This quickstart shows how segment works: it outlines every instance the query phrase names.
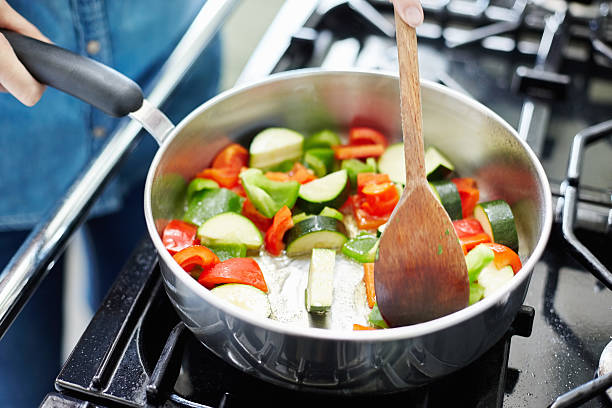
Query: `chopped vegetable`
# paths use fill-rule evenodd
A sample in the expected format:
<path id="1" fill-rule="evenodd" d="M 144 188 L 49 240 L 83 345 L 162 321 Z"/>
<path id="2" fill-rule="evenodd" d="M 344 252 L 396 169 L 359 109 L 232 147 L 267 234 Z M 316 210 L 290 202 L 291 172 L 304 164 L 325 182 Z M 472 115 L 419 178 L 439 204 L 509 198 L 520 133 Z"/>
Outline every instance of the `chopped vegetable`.
<path id="1" fill-rule="evenodd" d="M 293 221 L 291 216 L 291 212 L 287 206 L 283 206 L 276 214 L 273 219 L 273 222 L 271 226 L 267 231 L 264 238 L 266 250 L 275 256 L 279 256 L 284 248 L 283 238 L 286 231 L 293 227 Z"/>
<path id="2" fill-rule="evenodd" d="M 334 167 L 334 151 L 330 148 L 313 148 L 306 151 L 304 155 L 304 162 L 308 167 L 312 169 L 317 177 L 322 177 L 329 173 L 333 171 Z"/>
<path id="3" fill-rule="evenodd" d="M 213 267 L 220 262 L 218 257 L 214 253 L 204 246 L 199 245 L 195 245 L 186 248 L 173 255 L 173 257 L 178 264 L 186 271 L 196 278 L 203 272 Z"/>
<path id="4" fill-rule="evenodd" d="M 457 220 L 462 218 L 462 213 L 461 200 L 456 185 L 450 181 L 444 180 L 436 181 L 429 182 L 431 189 L 442 205 L 451 219 L 452 220 Z"/>
<path id="5" fill-rule="evenodd" d="M 340 139 L 338 135 L 334 132 L 330 130 L 321 130 L 311 136 L 305 140 L 304 145 L 304 149 L 308 149 L 320 147 L 325 147 L 329 148 L 341 144 Z"/>
<path id="6" fill-rule="evenodd" d="M 319 214 L 320 215 L 338 219 L 339 221 L 343 221 L 344 217 L 342 213 L 336 209 L 329 207 L 324 207 Z"/>
<path id="7" fill-rule="evenodd" d="M 238 284 L 231 283 L 218 286 L 212 289 L 211 293 L 241 308 L 253 313 L 259 317 L 266 318 L 271 315 L 271 307 L 267 295 L 262 291 L 250 285 Z"/>
<path id="8" fill-rule="evenodd" d="M 284 206 L 291 208 L 295 203 L 301 185 L 296 181 L 280 182 L 273 181 L 264 176 L 260 169 L 250 169 L 241 173 L 240 177 L 248 198 L 258 211 L 266 218 L 271 218 Z"/>
<path id="9" fill-rule="evenodd" d="M 359 229 L 370 230 L 376 229 L 380 226 L 388 221 L 390 217 L 390 213 L 380 216 L 371 214 L 361 207 L 365 201 L 365 198 L 361 197 L 361 196 L 357 194 L 352 196 L 351 197 L 352 205 L 353 209 L 353 213 Z"/>
<path id="10" fill-rule="evenodd" d="M 369 307 L 373 308 L 376 302 L 375 292 L 374 273 L 374 263 L 363 263 L 364 271 L 363 280 L 365 285 L 367 302 Z"/>
<path id="11" fill-rule="evenodd" d="M 192 198 L 193 194 L 200 191 L 214 189 L 219 188 L 219 184 L 213 180 L 204 178 L 195 178 L 188 184 L 186 196 L 188 202 Z"/>
<path id="12" fill-rule="evenodd" d="M 353 324 L 353 329 L 354 331 L 369 330 L 377 330 L 373 327 L 360 325 L 361 324 Z"/>
<path id="13" fill-rule="evenodd" d="M 387 174 L 392 181 L 405 185 L 406 183 L 406 176 L 405 161 L 403 143 L 397 143 L 388 147 L 378 161 L 378 168 L 381 173 Z"/>
<path id="14" fill-rule="evenodd" d="M 347 171 L 351 185 L 352 190 L 357 190 L 357 175 L 360 173 L 375 173 L 376 167 L 371 164 L 365 163 L 357 159 L 350 159 L 346 160 L 343 160 L 341 164 L 341 168 Z"/>
<path id="15" fill-rule="evenodd" d="M 303 136 L 297 132 L 284 128 L 268 128 L 257 134 L 251 143 L 249 151 L 250 153 L 250 167 L 262 169 L 270 169 L 284 162 L 294 162 L 302 156 Z"/>
<path id="16" fill-rule="evenodd" d="M 246 245 L 242 244 L 218 244 L 216 245 L 211 245 L 207 247 L 219 257 L 220 261 L 224 261 L 233 258 L 245 258 L 247 250 Z"/>
<path id="17" fill-rule="evenodd" d="M 313 215 L 309 215 L 303 212 L 292 216 L 293 223 L 296 224 L 310 217 L 315 216 Z M 324 215 L 323 213 L 322 215 Z"/>
<path id="18" fill-rule="evenodd" d="M 346 242 L 342 248 L 342 253 L 346 256 L 360 263 L 372 263 L 375 261 L 377 245 L 378 240 L 374 235 L 360 235 Z"/>
<path id="19" fill-rule="evenodd" d="M 290 181 L 290 177 L 287 173 L 279 172 L 273 172 L 269 171 L 265 173 L 265 176 L 269 179 L 273 181 L 282 182 L 286 182 Z"/>
<path id="20" fill-rule="evenodd" d="M 460 196 L 462 209 L 462 214 L 464 218 L 466 218 L 472 215 L 475 207 L 479 199 L 479 191 L 475 180 L 471 178 L 453 178 L 451 181 L 456 185 Z"/>
<path id="21" fill-rule="evenodd" d="M 227 212 L 233 212 L 240 213 L 242 208 L 244 199 L 232 191 L 225 188 L 218 188 L 220 189 L 204 190 L 194 193 L 189 201 L 184 215 L 183 220 L 193 224 L 200 225 L 212 217 L 219 214 Z"/>
<path id="22" fill-rule="evenodd" d="M 469 305 L 471 305 L 477 302 L 483 298 L 485 290 L 482 286 L 477 283 L 470 283 L 469 286 Z"/>
<path id="23" fill-rule="evenodd" d="M 220 152 L 214 159 L 211 168 L 230 168 L 239 170 L 243 167 L 247 166 L 249 157 L 248 151 L 242 146 L 238 144 L 234 143 L 229 145 Z"/>
<path id="24" fill-rule="evenodd" d="M 392 212 L 399 200 L 399 194 L 394 184 L 390 182 L 378 184 L 369 183 L 361 190 L 366 200 L 362 205 L 362 208 L 370 214 L 380 216 L 388 215 Z"/>
<path id="25" fill-rule="evenodd" d="M 477 281 L 480 273 L 482 269 L 493 261 L 494 257 L 494 253 L 491 249 L 484 245 L 478 245 L 468 253 L 465 257 L 469 280 L 470 283 Z"/>
<path id="26" fill-rule="evenodd" d="M 474 210 L 474 216 L 481 224 L 486 234 L 490 236 L 492 241 L 510 247 L 513 251 L 518 251 L 518 237 L 513 213 L 509 205 L 504 200 L 495 200 L 493 201 L 479 203 Z"/>
<path id="27" fill-rule="evenodd" d="M 344 160 L 354 158 L 359 158 L 378 157 L 382 155 L 385 149 L 383 144 L 379 144 L 375 145 L 339 146 L 333 147 L 336 159 L 340 160 Z"/>
<path id="28" fill-rule="evenodd" d="M 384 135 L 380 132 L 374 129 L 367 127 L 354 127 L 349 130 L 349 145 L 359 145 L 370 144 L 387 146 L 387 141 Z"/>
<path id="29" fill-rule="evenodd" d="M 431 146 L 426 149 L 424 158 L 426 174 L 429 181 L 440 180 L 447 176 L 449 174 L 454 171 L 454 167 L 452 163 L 440 152 L 435 148 L 435 147 Z"/>
<path id="30" fill-rule="evenodd" d="M 485 297 L 502 287 L 512 280 L 514 273 L 510 265 L 500 268 L 496 268 L 494 262 L 492 262 L 483 268 L 480 273 L 478 279 L 478 284 L 484 288 L 483 296 Z"/>
<path id="31" fill-rule="evenodd" d="M 198 282 L 209 289 L 212 289 L 216 285 L 228 283 L 237 283 L 251 285 L 266 293 L 268 289 L 262 272 L 256 261 L 252 258 L 232 258 L 225 261 L 218 263 L 211 268 L 203 271 L 198 279 Z"/>
<path id="32" fill-rule="evenodd" d="M 471 218 L 463 218 L 465 219 L 457 220 L 453 221 L 453 226 L 458 237 L 459 238 L 478 234 L 481 233 L 485 233 L 480 223 L 477 219 Z"/>
<path id="33" fill-rule="evenodd" d="M 506 266 L 511 266 L 514 274 L 515 274 L 522 268 L 522 264 L 520 259 L 518 255 L 511 249 L 506 246 L 500 244 L 494 243 L 485 243 L 484 245 L 491 249 L 494 253 L 494 259 L 493 261 L 497 269 L 500 269 Z"/>
<path id="34" fill-rule="evenodd" d="M 314 248 L 312 250 L 305 298 L 307 311 L 313 313 L 325 313 L 331 306 L 333 299 L 333 281 L 335 262 L 335 251 L 330 249 L 322 248 Z"/>
<path id="35" fill-rule="evenodd" d="M 203 178 L 212 180 L 219 184 L 221 187 L 230 188 L 235 187 L 238 181 L 240 170 L 232 168 L 208 168 L 203 170 L 196 175 L 197 178 Z"/>
<path id="36" fill-rule="evenodd" d="M 344 204 L 348 196 L 349 188 L 348 176 L 346 170 L 339 170 L 321 178 L 300 186 L 299 191 L 298 206 L 307 212 L 312 213 L 318 213 L 325 207 L 338 208 Z"/>
<path id="37" fill-rule="evenodd" d="M 266 217 L 258 211 L 252 203 L 247 198 L 244 202 L 242 210 L 242 214 L 250 220 L 256 225 L 258 229 L 265 232 L 272 224 L 272 219 Z"/>
<path id="38" fill-rule="evenodd" d="M 171 220 L 164 229 L 162 235 L 162 241 L 165 247 L 172 255 L 192 245 L 196 244 L 197 240 L 196 234 L 197 232 L 197 226 L 180 220 Z"/>
<path id="39" fill-rule="evenodd" d="M 368 319 L 369 323 L 375 327 L 384 329 L 389 328 L 388 324 L 387 323 L 382 316 L 378 307 L 375 303 L 368 317 Z"/>
<path id="40" fill-rule="evenodd" d="M 361 193 L 364 187 L 369 184 L 380 184 L 392 182 L 387 174 L 369 173 L 359 173 L 357 176 L 357 185 L 358 193 Z"/>
<path id="41" fill-rule="evenodd" d="M 346 233 L 346 229 L 343 223 L 334 218 L 319 215 L 310 217 L 294 225 L 287 233 L 285 239 L 287 246 L 286 252 L 288 256 L 295 256 L 310 253 L 313 248 L 317 248 L 340 249 L 347 240 Z"/>
<path id="42" fill-rule="evenodd" d="M 236 244 L 244 244 L 249 249 L 253 250 L 257 249 L 262 245 L 263 241 L 262 235 L 256 226 L 247 218 L 236 213 L 228 212 L 213 217 L 200 226 L 198 230 L 198 235 L 203 245 Z"/>
<path id="43" fill-rule="evenodd" d="M 308 169 L 298 162 L 295 162 L 292 168 L 288 173 L 290 180 L 295 181 L 301 184 L 305 184 L 316 179 L 313 170 Z"/>
<path id="44" fill-rule="evenodd" d="M 490 242 L 490 237 L 483 232 L 477 234 L 466 236 L 459 238 L 461 246 L 463 250 L 464 254 L 466 254 L 473 248 L 482 243 Z"/>

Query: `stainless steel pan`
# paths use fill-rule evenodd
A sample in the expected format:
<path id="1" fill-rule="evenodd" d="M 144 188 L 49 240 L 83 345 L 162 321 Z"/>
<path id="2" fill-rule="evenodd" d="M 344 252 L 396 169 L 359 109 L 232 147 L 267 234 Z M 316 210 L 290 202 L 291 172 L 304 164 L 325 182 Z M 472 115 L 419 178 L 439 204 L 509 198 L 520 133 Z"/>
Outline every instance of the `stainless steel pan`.
<path id="1" fill-rule="evenodd" d="M 83 74 L 79 89 L 73 90 L 72 81 L 63 80 L 59 87 L 115 114 L 129 114 L 151 132 L 161 146 L 149 170 L 144 200 L 145 214 L 150 236 L 158 251 L 163 279 L 170 299 L 184 322 L 204 345 L 231 364 L 262 379 L 291 388 L 350 394 L 396 391 L 425 384 L 465 366 L 488 350 L 507 330 L 525 297 L 531 273 L 546 244 L 552 221 L 551 195 L 545 174 L 535 155 L 510 126 L 495 114 L 475 101 L 439 85 L 422 82 L 424 132 L 426 143 L 435 145 L 450 157 L 460 174 L 477 178 L 484 199 L 505 198 L 511 205 L 517 217 L 523 268 L 506 288 L 468 308 L 436 320 L 408 327 L 368 332 L 342 331 L 292 325 L 255 317 L 214 297 L 180 268 L 162 245 L 159 232 L 167 220 L 175 216 L 186 181 L 210 162 L 216 153 L 230 141 L 246 142 L 258 130 L 267 126 L 286 126 L 306 133 L 326 127 L 342 130 L 353 124 L 365 124 L 377 127 L 396 140 L 400 138 L 398 79 L 395 75 L 376 72 L 303 70 L 274 76 L 261 82 L 223 93 L 196 109 L 175 127 L 151 104 L 139 101 L 140 95 L 124 77 L 121 83 L 128 91 L 118 98 L 104 86 L 114 74 L 105 67 L 92 66 L 90 62 L 63 57 L 67 62 L 44 81 L 55 87 L 57 73 L 84 64 L 97 75 Z M 92 94 L 86 90 L 93 80 L 99 89 Z M 119 103 L 108 104 L 109 97 Z"/>

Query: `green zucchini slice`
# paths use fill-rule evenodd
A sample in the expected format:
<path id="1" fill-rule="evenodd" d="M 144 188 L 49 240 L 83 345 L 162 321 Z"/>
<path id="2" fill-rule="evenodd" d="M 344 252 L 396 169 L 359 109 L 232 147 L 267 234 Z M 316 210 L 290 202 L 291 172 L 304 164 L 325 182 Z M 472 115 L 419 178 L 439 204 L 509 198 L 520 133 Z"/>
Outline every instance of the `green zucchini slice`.
<path id="1" fill-rule="evenodd" d="M 267 295 L 261 290 L 250 285 L 242 284 L 232 283 L 230 284 L 224 284 L 211 289 L 211 293 L 239 307 L 264 318 L 270 316 L 271 312 L 271 307 Z"/>
<path id="2" fill-rule="evenodd" d="M 441 180 L 453 171 L 454 171 L 454 165 L 441 153 L 435 148 L 435 147 L 431 146 L 426 149 L 424 158 L 425 162 L 425 167 L 427 178 L 429 181 L 436 180 Z"/>
<path id="3" fill-rule="evenodd" d="M 390 145 L 379 159 L 378 164 L 378 171 L 381 173 L 388 174 L 391 181 L 405 185 L 406 183 L 406 177 L 405 160 L 403 143 L 395 143 L 397 144 Z"/>
<path id="4" fill-rule="evenodd" d="M 201 241 L 202 245 L 209 246 L 213 246 L 221 244 L 244 244 L 249 249 L 257 249 L 262 245 L 263 241 L 262 235 L 256 226 L 247 218 L 239 214 L 229 212 L 214 216 L 199 227 L 197 234 Z"/>
<path id="5" fill-rule="evenodd" d="M 440 181 L 435 181 L 429 182 L 430 187 L 452 220 L 458 220 L 462 218 L 462 211 L 460 195 L 456 186 L 452 181 L 442 180 Z"/>
<path id="6" fill-rule="evenodd" d="M 334 250 L 325 248 L 314 248 L 312 251 L 305 298 L 307 311 L 311 313 L 326 313 L 330 308 L 333 301 L 333 284 L 335 261 L 336 254 Z"/>
<path id="7" fill-rule="evenodd" d="M 349 180 L 346 170 L 340 170 L 300 186 L 298 196 L 298 206 L 308 213 L 319 213 L 325 207 L 339 208 L 343 205 L 348 197 L 349 189 Z"/>
<path id="8" fill-rule="evenodd" d="M 474 210 L 474 216 L 481 224 L 484 230 L 491 238 L 495 242 L 506 246 L 518 253 L 519 244 L 517 231 L 514 216 L 510 207 L 504 200 L 496 200 L 477 204 Z"/>
<path id="9" fill-rule="evenodd" d="M 324 248 L 336 250 L 341 248 L 347 240 L 347 233 L 344 224 L 337 219 L 319 215 L 310 217 L 294 225 L 285 235 L 286 249 L 287 256 L 296 256 L 310 253 L 313 248 Z"/>

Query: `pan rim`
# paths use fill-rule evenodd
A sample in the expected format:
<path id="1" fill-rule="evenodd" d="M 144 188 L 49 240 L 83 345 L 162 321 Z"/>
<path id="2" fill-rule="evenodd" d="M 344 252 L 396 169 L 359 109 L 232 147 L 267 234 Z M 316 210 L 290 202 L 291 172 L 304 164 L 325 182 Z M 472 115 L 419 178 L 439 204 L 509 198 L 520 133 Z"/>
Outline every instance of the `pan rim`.
<path id="1" fill-rule="evenodd" d="M 421 81 L 423 87 L 446 94 L 479 111 L 492 120 L 502 125 L 513 138 L 521 145 L 534 167 L 543 199 L 543 217 L 542 230 L 530 255 L 522 268 L 503 291 L 499 291 L 470 306 L 448 315 L 430 321 L 408 326 L 372 331 L 345 331 L 306 327 L 299 327 L 267 318 L 259 318 L 210 294 L 210 292 L 182 270 L 165 248 L 155 226 L 150 199 L 154 174 L 166 150 L 172 141 L 191 120 L 209 107 L 246 90 L 266 85 L 267 83 L 288 80 L 298 77 L 325 75 L 359 75 L 388 77 L 398 79 L 398 74 L 393 72 L 357 69 L 331 70 L 315 68 L 308 68 L 269 75 L 262 80 L 229 89 L 212 98 L 192 111 L 173 129 L 157 152 L 150 166 L 145 184 L 144 207 L 147 229 L 158 254 L 178 280 L 211 305 L 236 318 L 258 327 L 285 335 L 325 340 L 356 342 L 386 342 L 423 336 L 447 329 L 477 316 L 498 303 L 504 303 L 507 295 L 515 290 L 529 278 L 536 264 L 542 255 L 549 238 L 552 225 L 552 198 L 548 179 L 538 158 L 528 145 L 508 123 L 492 110 L 468 96 L 442 85 L 425 80 Z"/>

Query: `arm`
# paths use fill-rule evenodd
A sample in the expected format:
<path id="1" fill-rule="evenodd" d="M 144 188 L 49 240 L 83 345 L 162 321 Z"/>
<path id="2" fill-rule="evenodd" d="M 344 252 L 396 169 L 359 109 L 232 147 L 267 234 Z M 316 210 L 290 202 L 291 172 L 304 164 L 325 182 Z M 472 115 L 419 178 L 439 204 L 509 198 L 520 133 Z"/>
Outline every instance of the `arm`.
<path id="1" fill-rule="evenodd" d="M 34 79 L 17 58 L 10 45 L 4 36 L 0 33 L 0 92 L 9 92 L 22 103 L 28 106 L 32 106 L 38 102 L 44 91 L 45 87 Z M 0 28 L 8 29 L 46 42 L 50 42 L 38 29 L 19 14 L 4 0 L 0 0 Z"/>
<path id="2" fill-rule="evenodd" d="M 423 21 L 423 10 L 419 0 L 390 0 L 393 4 L 402 19 L 409 25 L 413 27 L 420 25 Z"/>

